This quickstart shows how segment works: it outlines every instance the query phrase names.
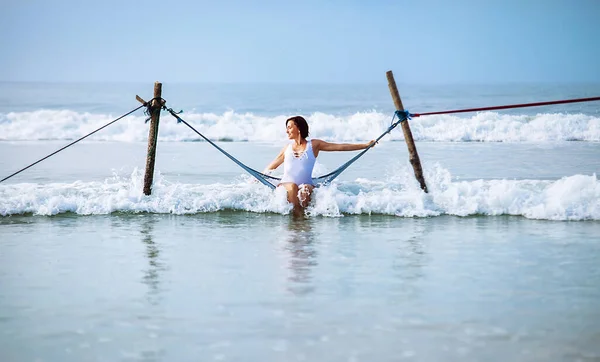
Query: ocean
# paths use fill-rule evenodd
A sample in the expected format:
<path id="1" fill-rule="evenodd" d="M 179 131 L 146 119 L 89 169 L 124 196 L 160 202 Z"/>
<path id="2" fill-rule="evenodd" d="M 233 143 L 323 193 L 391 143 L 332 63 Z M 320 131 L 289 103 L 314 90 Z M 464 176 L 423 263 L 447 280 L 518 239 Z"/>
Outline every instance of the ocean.
<path id="1" fill-rule="evenodd" d="M 423 193 L 414 177 L 400 126 L 328 185 L 316 189 L 303 217 L 293 217 L 283 190 L 271 191 L 166 112 L 161 114 L 153 192 L 149 197 L 142 193 L 148 134 L 147 116 L 141 110 L 0 184 L 0 361 L 391 361 L 404 360 L 435 361 L 599 361 L 600 349 L 600 101 L 498 111 L 416 117 L 409 120 L 430 193 Z M 389 127 L 395 109 L 384 78 L 379 84 L 163 84 L 163 98 L 185 121 L 251 168 L 262 170 L 286 144 L 285 119 L 296 114 L 307 117 L 312 137 L 334 142 L 363 142 L 377 137 Z M 139 106 L 134 95 L 152 99 L 153 83 L 0 83 L 0 180 Z M 412 113 L 600 96 L 600 84 L 413 85 L 397 83 L 405 108 Z M 319 154 L 314 177 L 330 172 L 355 155 L 355 151 Z"/>

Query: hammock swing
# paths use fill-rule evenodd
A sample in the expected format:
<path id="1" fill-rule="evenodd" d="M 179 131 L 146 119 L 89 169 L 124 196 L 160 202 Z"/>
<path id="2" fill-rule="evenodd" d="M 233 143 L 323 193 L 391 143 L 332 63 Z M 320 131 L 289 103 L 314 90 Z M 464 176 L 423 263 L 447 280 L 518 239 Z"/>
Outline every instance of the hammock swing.
<path id="1" fill-rule="evenodd" d="M 328 185 L 353 163 L 365 154 L 370 149 L 382 138 L 402 122 L 412 116 L 408 111 L 396 111 L 392 119 L 391 124 L 386 131 L 381 134 L 375 141 L 375 142 L 335 170 L 322 176 L 312 178 L 313 183 L 315 186 Z M 166 109 L 172 116 L 176 118 L 178 123 L 183 123 L 193 131 L 235 163 L 263 184 L 271 189 L 275 189 L 276 185 L 271 181 L 280 181 L 280 178 L 268 175 L 260 172 L 247 166 L 202 134 L 179 116 L 179 113 L 174 112 L 172 109 Z M 398 120 L 394 121 L 397 115 Z"/>

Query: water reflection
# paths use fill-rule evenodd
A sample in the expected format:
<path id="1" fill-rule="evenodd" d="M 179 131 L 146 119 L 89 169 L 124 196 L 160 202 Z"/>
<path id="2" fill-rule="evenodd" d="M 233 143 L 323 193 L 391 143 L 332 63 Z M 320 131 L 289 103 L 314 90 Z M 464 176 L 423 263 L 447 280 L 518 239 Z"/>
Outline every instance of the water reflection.
<path id="1" fill-rule="evenodd" d="M 139 344 L 133 355 L 135 359 L 146 362 L 155 362 L 165 360 L 165 345 L 159 341 L 164 327 L 163 322 L 165 319 L 164 311 L 161 305 L 163 297 L 163 290 L 161 286 L 166 268 L 161 257 L 161 243 L 156 242 L 156 235 L 154 229 L 157 223 L 163 220 L 160 216 L 152 215 L 141 215 L 140 228 L 141 240 L 145 248 L 145 255 L 148 262 L 148 266 L 143 272 L 142 283 L 148 287 L 146 297 L 149 304 L 137 317 L 138 321 L 143 321 L 143 329 L 147 336 L 147 339 Z"/>
<path id="2" fill-rule="evenodd" d="M 404 240 L 398 240 L 396 247 L 395 256 L 392 262 L 392 269 L 395 276 L 395 287 L 392 293 L 403 298 L 413 299 L 417 297 L 421 294 L 422 284 L 422 280 L 425 276 L 424 268 L 429 261 L 429 257 L 425 250 L 424 243 L 430 230 L 428 230 L 426 220 L 416 219 L 409 221 L 410 229 L 403 228 L 405 237 Z"/>
<path id="3" fill-rule="evenodd" d="M 145 216 L 141 224 L 142 241 L 146 246 L 146 256 L 148 259 L 149 267 L 145 270 L 142 282 L 148 286 L 148 299 L 151 304 L 159 304 L 160 284 L 160 273 L 165 270 L 164 264 L 160 260 L 160 250 L 154 240 L 154 225 L 156 221 L 153 216 Z"/>
<path id="4" fill-rule="evenodd" d="M 426 254 L 424 250 L 423 242 L 426 238 L 428 230 L 422 220 L 415 220 L 410 234 L 408 234 L 408 239 L 399 245 L 399 253 L 394 266 L 398 269 L 411 272 L 404 277 L 410 279 L 416 279 L 423 276 L 421 268 L 426 261 Z"/>
<path id="5" fill-rule="evenodd" d="M 311 293 L 316 289 L 312 281 L 312 270 L 317 264 L 317 254 L 314 243 L 315 235 L 313 229 L 312 220 L 300 217 L 299 218 L 291 217 L 288 222 L 284 240 L 284 247 L 286 251 L 290 255 L 288 269 L 290 270 L 288 290 L 297 295 L 306 295 Z"/>

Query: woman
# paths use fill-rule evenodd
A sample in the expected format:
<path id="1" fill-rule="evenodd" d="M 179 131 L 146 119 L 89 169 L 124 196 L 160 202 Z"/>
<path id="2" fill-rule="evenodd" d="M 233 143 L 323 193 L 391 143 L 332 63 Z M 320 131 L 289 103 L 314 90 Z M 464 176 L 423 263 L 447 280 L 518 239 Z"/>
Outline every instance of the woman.
<path id="1" fill-rule="evenodd" d="M 300 116 L 295 116 L 286 120 L 286 132 L 289 138 L 292 142 L 284 147 L 275 159 L 265 169 L 264 173 L 268 173 L 280 166 L 283 162 L 284 166 L 284 174 L 278 187 L 283 186 L 287 191 L 287 195 L 288 201 L 294 205 L 294 213 L 302 212 L 303 208 L 309 204 L 314 186 L 312 182 L 312 173 L 316 158 L 320 151 L 352 151 L 366 149 L 376 142 L 373 140 L 368 143 L 356 144 L 340 144 L 327 142 L 317 139 L 307 140 L 309 133 L 309 127 L 306 120 Z"/>

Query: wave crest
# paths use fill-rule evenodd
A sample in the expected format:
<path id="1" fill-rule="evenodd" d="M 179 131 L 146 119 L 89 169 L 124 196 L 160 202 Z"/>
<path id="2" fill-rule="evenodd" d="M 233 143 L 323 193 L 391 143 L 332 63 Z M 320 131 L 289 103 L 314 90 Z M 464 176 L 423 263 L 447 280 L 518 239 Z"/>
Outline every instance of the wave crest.
<path id="1" fill-rule="evenodd" d="M 307 209 L 307 214 L 334 217 L 350 214 L 379 214 L 403 217 L 430 217 L 442 215 L 468 216 L 475 215 L 517 215 L 533 219 L 558 220 L 600 220 L 600 183 L 596 175 L 575 175 L 555 180 L 493 180 L 453 181 L 449 172 L 438 165 L 425 170 L 430 194 L 423 193 L 407 168 L 400 168 L 384 182 L 365 179 L 338 183 L 315 189 L 313 201 Z M 171 183 L 158 174 L 153 189 L 153 195 L 146 196 L 142 194 L 143 172 L 135 170 L 129 177 L 115 176 L 103 182 L 84 182 L 45 184 L 27 184 L 0 185 L 0 215 L 5 216 L 20 214 L 53 215 L 71 212 L 84 215 L 109 214 L 114 212 L 188 214 L 233 210 L 287 214 L 291 209 L 283 189 L 278 189 L 274 192 L 259 184 L 249 182 L 244 176 L 230 184 L 214 184 L 202 185 Z"/>
<path id="2" fill-rule="evenodd" d="M 439 115 L 414 118 L 410 122 L 415 140 L 433 142 L 539 142 L 572 141 L 600 142 L 600 118 L 588 115 L 554 113 L 533 115 L 509 115 L 492 112 L 483 112 L 464 118 L 448 115 Z M 116 118 L 110 114 L 79 113 L 71 110 L 41 110 L 30 112 L 13 112 L 0 115 L 0 139 L 9 141 L 70 140 L 80 138 Z M 213 140 L 264 142 L 277 142 L 285 138 L 285 121 L 290 115 L 281 115 L 270 117 L 231 111 L 222 114 L 206 113 L 194 113 L 182 114 L 183 118 L 201 133 Z M 384 132 L 390 124 L 391 116 L 375 111 L 340 116 L 317 112 L 307 116 L 312 136 L 331 141 L 350 142 L 371 139 Z M 98 141 L 138 142 L 147 140 L 148 131 L 144 115 L 127 117 L 89 138 Z M 200 141 L 200 137 L 187 127 L 178 123 L 169 115 L 164 113 L 160 125 L 159 140 L 175 142 Z M 390 140 L 403 140 L 402 131 L 395 130 L 386 137 Z"/>

